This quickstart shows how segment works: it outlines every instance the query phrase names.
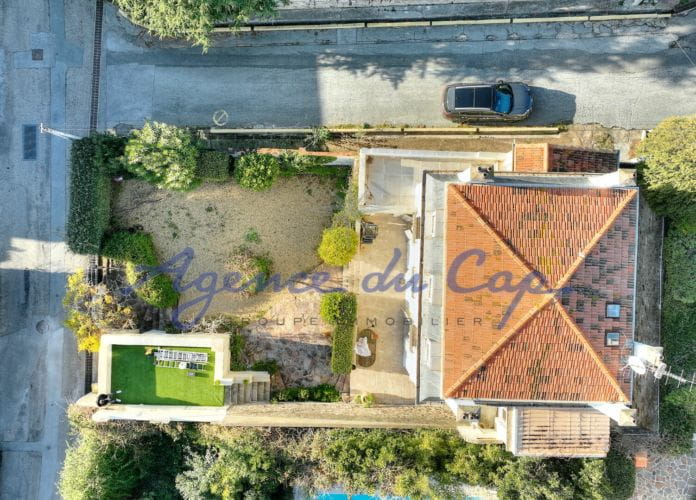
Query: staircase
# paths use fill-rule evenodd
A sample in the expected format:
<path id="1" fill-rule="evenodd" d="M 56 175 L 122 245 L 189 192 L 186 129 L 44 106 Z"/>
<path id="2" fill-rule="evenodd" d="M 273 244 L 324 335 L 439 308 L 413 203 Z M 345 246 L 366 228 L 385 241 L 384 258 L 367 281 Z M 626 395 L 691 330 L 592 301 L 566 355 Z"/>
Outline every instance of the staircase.
<path id="1" fill-rule="evenodd" d="M 225 386 L 225 403 L 231 405 L 236 405 L 252 403 L 261 403 L 270 401 L 270 382 L 249 382 L 245 383 L 235 383 Z"/>

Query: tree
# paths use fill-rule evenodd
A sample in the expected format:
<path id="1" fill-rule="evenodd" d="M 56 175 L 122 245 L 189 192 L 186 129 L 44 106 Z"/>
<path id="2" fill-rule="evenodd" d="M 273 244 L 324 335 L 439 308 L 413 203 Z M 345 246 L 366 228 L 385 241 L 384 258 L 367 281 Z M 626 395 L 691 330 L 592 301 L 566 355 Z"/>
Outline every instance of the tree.
<path id="1" fill-rule="evenodd" d="M 320 315 L 323 320 L 331 325 L 337 325 L 341 324 L 353 326 L 357 319 L 357 302 L 355 294 L 346 292 L 333 292 L 322 295 L 320 306 Z"/>
<path id="2" fill-rule="evenodd" d="M 236 439 L 217 442 L 213 452 L 210 448 L 205 455 L 191 454 L 187 461 L 188 469 L 179 474 L 176 479 L 176 485 L 179 492 L 186 500 L 209 498 L 236 499 L 255 499 L 278 498 L 285 486 L 286 474 L 289 465 L 284 455 L 264 441 L 262 434 L 254 430 L 248 430 L 238 434 Z"/>
<path id="3" fill-rule="evenodd" d="M 334 266 L 342 266 L 347 264 L 356 253 L 358 246 L 358 236 L 352 228 L 346 227 L 335 227 L 324 231 L 318 251 L 319 257 L 328 264 Z"/>
<path id="4" fill-rule="evenodd" d="M 104 284 L 90 285 L 87 281 L 83 270 L 78 270 L 67 278 L 66 291 L 63 302 L 66 313 L 65 326 L 74 332 L 77 342 L 78 350 L 94 352 L 99 351 L 100 339 L 101 335 L 109 328 L 135 328 L 135 312 L 126 302 L 126 298 L 107 289 Z"/>
<path id="5" fill-rule="evenodd" d="M 564 479 L 557 469 L 553 466 L 551 461 L 533 458 L 524 457 L 517 460 L 508 462 L 501 470 L 500 477 L 496 485 L 498 489 L 498 498 L 508 500 L 564 500 L 575 498 L 573 485 Z"/>
<path id="6" fill-rule="evenodd" d="M 59 481 L 59 490 L 62 497 L 67 500 L 84 500 L 100 498 L 121 499 L 129 498 L 140 480 L 137 465 L 128 447 L 122 447 L 109 444 L 103 444 L 92 432 L 80 437 L 77 445 L 68 446 Z"/>
<path id="7" fill-rule="evenodd" d="M 646 189 L 646 194 L 652 207 L 657 213 L 675 218 L 688 217 L 691 221 L 696 220 L 696 115 L 687 117 L 671 117 L 661 122 L 638 147 L 638 154 L 645 158 L 645 163 L 641 169 L 641 179 Z"/>
<path id="8" fill-rule="evenodd" d="M 251 153 L 243 156 L 237 161 L 234 170 L 234 178 L 242 187 L 256 191 L 262 191 L 270 188 L 280 173 L 280 165 L 278 161 L 274 156 L 266 154 Z"/>
<path id="9" fill-rule="evenodd" d="M 158 187 L 175 191 L 187 191 L 194 188 L 197 184 L 196 171 L 197 173 L 198 148 L 189 132 L 175 126 L 157 122 L 146 122 L 142 130 L 134 130 L 125 147 L 125 168 L 137 177 L 147 181 Z"/>
<path id="10" fill-rule="evenodd" d="M 210 35 L 216 24 L 229 22 L 237 26 L 247 21 L 252 16 L 268 17 L 274 14 L 279 3 L 285 3 L 286 0 L 115 0 L 115 4 L 124 11 L 131 21 L 145 28 L 152 34 L 161 38 L 183 38 L 191 42 L 195 45 L 201 45 L 206 52 L 210 44 Z"/>

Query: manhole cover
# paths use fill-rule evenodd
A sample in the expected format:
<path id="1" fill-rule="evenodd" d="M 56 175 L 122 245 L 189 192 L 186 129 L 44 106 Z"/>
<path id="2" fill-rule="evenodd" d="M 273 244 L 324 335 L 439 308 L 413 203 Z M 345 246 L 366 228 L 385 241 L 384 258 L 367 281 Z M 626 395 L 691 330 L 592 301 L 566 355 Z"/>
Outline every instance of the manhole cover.
<path id="1" fill-rule="evenodd" d="M 42 61 L 43 59 L 43 49 L 32 49 L 31 52 L 31 57 L 33 61 Z"/>
<path id="2" fill-rule="evenodd" d="M 229 117 L 228 113 L 224 110 L 219 110 L 213 113 L 213 122 L 219 127 L 224 126 L 227 122 Z"/>

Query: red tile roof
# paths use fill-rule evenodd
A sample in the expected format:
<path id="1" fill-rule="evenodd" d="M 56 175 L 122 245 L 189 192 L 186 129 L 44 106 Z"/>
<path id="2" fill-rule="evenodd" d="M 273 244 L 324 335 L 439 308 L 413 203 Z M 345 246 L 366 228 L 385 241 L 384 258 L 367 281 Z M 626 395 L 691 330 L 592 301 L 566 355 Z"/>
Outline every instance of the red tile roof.
<path id="1" fill-rule="evenodd" d="M 619 160 L 618 151 L 598 150 L 568 146 L 556 145 L 544 143 L 540 144 L 527 144 L 521 143 L 515 145 L 514 154 L 514 172 L 561 172 L 584 173 L 607 173 L 618 170 Z"/>
<path id="2" fill-rule="evenodd" d="M 626 347 L 604 347 L 604 329 L 620 328 L 624 332 L 623 346 L 631 336 L 630 324 L 633 289 L 633 260 L 635 252 L 635 190 L 570 188 L 546 188 L 467 184 L 449 186 L 446 253 L 447 269 L 452 269 L 453 260 L 465 250 L 480 249 L 486 259 L 477 263 L 472 256 L 456 272 L 456 285 L 469 288 L 495 278 L 495 293 L 486 288 L 466 293 L 447 287 L 445 302 L 445 345 L 443 361 L 443 391 L 446 397 L 523 400 L 576 401 L 628 401 L 629 382 L 617 380 Z M 524 293 L 502 328 L 500 322 L 518 292 L 512 289 L 500 290 L 508 282 L 514 286 L 532 271 L 545 276 L 546 288 L 535 278 L 530 285 L 543 293 Z M 622 318 L 614 320 L 603 317 L 607 299 L 622 304 Z M 577 307 L 585 292 L 601 285 L 602 300 L 596 297 Z M 548 292 L 548 287 L 558 290 L 570 285 L 574 288 L 561 296 Z M 572 299 L 575 309 L 566 305 Z"/>

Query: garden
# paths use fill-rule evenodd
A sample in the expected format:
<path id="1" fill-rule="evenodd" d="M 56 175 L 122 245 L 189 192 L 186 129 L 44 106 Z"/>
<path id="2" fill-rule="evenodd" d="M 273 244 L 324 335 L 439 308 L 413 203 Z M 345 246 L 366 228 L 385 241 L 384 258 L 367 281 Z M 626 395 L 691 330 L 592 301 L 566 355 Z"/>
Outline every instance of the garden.
<path id="1" fill-rule="evenodd" d="M 135 422 L 94 423 L 84 409 L 70 407 L 69 414 L 74 439 L 68 447 L 59 482 L 60 495 L 67 500 L 102 498 L 264 499 L 273 498 L 292 498 L 293 487 L 312 495 L 340 485 L 350 493 L 393 495 L 415 498 L 462 498 L 461 484 L 496 487 L 500 499 L 628 499 L 633 491 L 635 469 L 630 459 L 613 451 L 604 459 L 552 459 L 516 458 L 497 445 L 474 445 L 463 441 L 455 431 L 431 430 L 236 428 L 210 425 L 157 425 Z"/>
<path id="2" fill-rule="evenodd" d="M 99 133 L 73 142 L 71 151 L 70 202 L 66 243 L 74 253 L 101 255 L 107 268 L 103 281 L 96 283 L 83 271 L 69 278 L 65 302 L 67 316 L 66 325 L 75 332 L 80 350 L 98 351 L 100 336 L 110 328 L 161 328 L 163 321 L 143 321 L 143 317 L 170 318 L 164 325 L 171 333 L 191 330 L 207 317 L 258 318 L 282 300 L 295 307 L 299 300 L 285 289 L 307 280 L 307 274 L 321 266 L 339 284 L 341 269 L 357 251 L 358 237 L 354 228 L 358 216 L 356 191 L 351 182 L 351 167 L 332 165 L 336 158 L 299 150 L 279 150 L 273 155 L 250 149 L 222 148 L 187 129 L 150 121 L 125 137 Z M 326 323 L 317 325 L 333 342 L 331 359 L 324 363 L 335 374 L 347 374 L 351 368 L 355 317 L 344 318 L 337 312 L 320 314 Z M 307 137 L 305 144 L 310 150 L 324 149 L 327 133 L 319 128 Z M 310 288 L 308 295 L 318 311 L 323 291 Z M 341 301 L 342 294 L 328 294 L 326 300 Z"/>

